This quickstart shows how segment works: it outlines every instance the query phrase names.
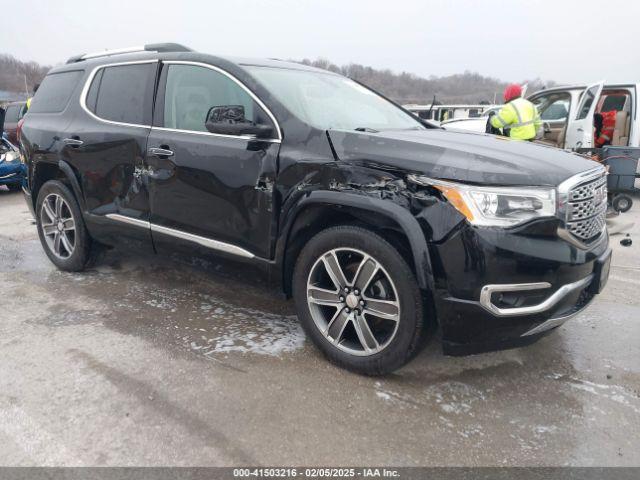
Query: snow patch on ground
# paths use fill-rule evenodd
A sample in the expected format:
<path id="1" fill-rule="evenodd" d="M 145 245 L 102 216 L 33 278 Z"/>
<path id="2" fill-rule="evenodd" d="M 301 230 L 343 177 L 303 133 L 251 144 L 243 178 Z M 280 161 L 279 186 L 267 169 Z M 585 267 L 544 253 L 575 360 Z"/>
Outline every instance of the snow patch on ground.
<path id="1" fill-rule="evenodd" d="M 208 337 L 202 342 L 191 342 L 191 348 L 195 350 L 202 350 L 207 355 L 236 352 L 243 353 L 252 353 L 275 356 L 295 351 L 304 347 L 305 336 L 296 316 L 282 316 L 267 314 L 263 312 L 252 312 L 245 321 L 221 326 L 219 330 L 219 335 Z M 213 324 L 212 330 L 218 330 Z"/>
<path id="2" fill-rule="evenodd" d="M 427 387 L 426 392 L 427 396 L 438 405 L 443 412 L 456 415 L 469 413 L 472 409 L 473 403 L 477 401 L 482 401 L 486 400 L 484 392 L 470 385 L 460 382 L 449 381 Z"/>
<path id="3" fill-rule="evenodd" d="M 614 385 L 600 384 L 564 375 L 554 373 L 548 377 L 566 382 L 572 388 L 594 395 L 605 398 L 617 403 L 625 406 L 633 410 L 636 414 L 640 414 L 640 409 L 638 405 L 640 403 L 640 399 L 632 393 L 620 386 Z"/>

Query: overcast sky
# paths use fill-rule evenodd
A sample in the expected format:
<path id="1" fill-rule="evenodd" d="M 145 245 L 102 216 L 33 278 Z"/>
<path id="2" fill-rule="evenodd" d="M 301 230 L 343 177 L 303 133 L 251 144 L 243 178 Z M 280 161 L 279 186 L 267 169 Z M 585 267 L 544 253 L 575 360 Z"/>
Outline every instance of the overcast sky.
<path id="1" fill-rule="evenodd" d="M 177 42 L 206 53 L 289 59 L 324 57 L 340 65 L 351 62 L 426 76 L 459 73 L 469 70 L 506 80 L 522 80 L 537 77 L 565 82 L 616 81 L 640 81 L 640 0 L 620 0 L 383 0 L 208 0 L 101 1 L 87 0 L 19 0 L 6 3 L 10 11 L 0 31 L 0 52 L 12 54 L 20 59 L 50 64 L 61 63 L 74 54 L 158 42 Z"/>

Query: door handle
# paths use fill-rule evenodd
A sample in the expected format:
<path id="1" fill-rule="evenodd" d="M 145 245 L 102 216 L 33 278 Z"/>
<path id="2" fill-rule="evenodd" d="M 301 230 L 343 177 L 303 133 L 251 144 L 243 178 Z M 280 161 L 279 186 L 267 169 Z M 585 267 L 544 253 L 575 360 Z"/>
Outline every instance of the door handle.
<path id="1" fill-rule="evenodd" d="M 149 155 L 159 157 L 170 157 L 174 155 L 174 152 L 170 150 L 162 148 L 157 148 L 153 147 L 155 148 L 149 148 L 148 153 Z"/>
<path id="2" fill-rule="evenodd" d="M 81 140 L 77 138 L 64 138 L 63 141 L 65 144 L 73 147 L 77 147 L 83 145 L 84 142 Z"/>

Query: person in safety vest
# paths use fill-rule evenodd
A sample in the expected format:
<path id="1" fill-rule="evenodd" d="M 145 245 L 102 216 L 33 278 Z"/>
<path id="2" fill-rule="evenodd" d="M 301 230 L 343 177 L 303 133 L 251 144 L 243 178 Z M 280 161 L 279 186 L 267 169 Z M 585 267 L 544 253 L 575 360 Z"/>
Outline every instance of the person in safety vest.
<path id="1" fill-rule="evenodd" d="M 33 97 L 37 91 L 40 85 L 41 84 L 36 84 L 33 89 L 33 95 L 27 99 L 26 105 L 27 107 L 27 111 L 30 107 L 31 103 Z"/>
<path id="2" fill-rule="evenodd" d="M 539 114 L 535 105 L 527 100 L 522 98 L 522 88 L 516 84 L 512 84 L 507 86 L 504 92 L 504 98 L 505 104 L 496 115 L 491 116 L 490 123 L 494 128 L 501 129 L 506 136 L 505 130 L 509 130 L 508 136 L 514 139 L 532 141 L 536 138 L 538 131 L 542 124 Z"/>
<path id="3" fill-rule="evenodd" d="M 607 112 L 603 112 L 594 115 L 594 126 L 596 127 L 595 138 L 595 144 L 596 148 L 600 148 L 606 145 L 610 145 L 612 140 L 615 128 L 617 111 L 608 111 Z"/>

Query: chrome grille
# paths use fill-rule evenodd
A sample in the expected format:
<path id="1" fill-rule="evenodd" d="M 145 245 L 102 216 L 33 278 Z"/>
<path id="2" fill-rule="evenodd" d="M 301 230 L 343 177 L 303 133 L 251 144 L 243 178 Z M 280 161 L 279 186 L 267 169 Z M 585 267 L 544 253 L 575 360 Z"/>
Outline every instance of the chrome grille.
<path id="1" fill-rule="evenodd" d="M 603 174 L 596 178 L 579 184 L 571 189 L 568 193 L 568 200 L 566 208 L 566 215 L 565 228 L 570 234 L 582 242 L 587 243 L 599 236 L 604 229 L 606 224 L 607 192 L 606 176 Z"/>

